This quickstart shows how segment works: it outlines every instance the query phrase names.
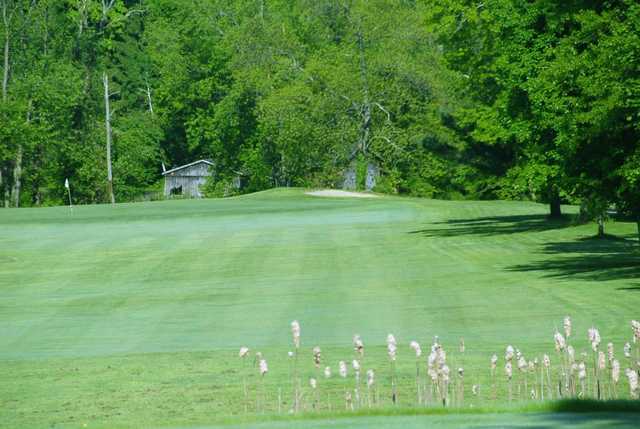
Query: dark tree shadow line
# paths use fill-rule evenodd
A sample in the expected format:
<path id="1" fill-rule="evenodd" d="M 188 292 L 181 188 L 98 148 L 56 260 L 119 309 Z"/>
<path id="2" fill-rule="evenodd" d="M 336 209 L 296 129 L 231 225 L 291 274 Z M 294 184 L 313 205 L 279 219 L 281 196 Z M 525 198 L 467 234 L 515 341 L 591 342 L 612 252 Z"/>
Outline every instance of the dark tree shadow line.
<path id="1" fill-rule="evenodd" d="M 477 429 L 490 429 L 501 428 L 516 429 L 520 428 L 537 429 L 548 429 L 562 427 L 591 428 L 637 428 L 640 415 L 640 402 L 633 400 L 614 400 L 600 401 L 588 399 L 577 400 L 571 399 L 550 402 L 548 411 L 543 411 L 536 413 L 527 413 L 520 415 L 524 418 L 513 424 L 482 424 L 476 425 L 470 424 L 465 427 Z"/>
<path id="2" fill-rule="evenodd" d="M 534 262 L 507 267 L 509 271 L 525 272 L 536 271 L 545 272 L 545 277 L 562 278 L 576 278 L 595 281 L 618 280 L 640 280 L 640 246 L 635 236 L 621 237 L 607 235 L 603 238 L 585 237 L 568 241 L 558 241 L 543 243 L 540 253 L 547 256 Z M 434 227 L 408 232 L 429 237 L 451 237 L 463 235 L 488 236 L 529 232 L 541 232 L 565 228 L 576 224 L 575 217 L 565 216 L 559 219 L 551 219 L 544 215 L 519 215 L 517 216 L 499 216 L 462 219 L 455 219 L 434 223 Z M 618 290 L 632 292 L 640 292 L 640 283 L 624 287 L 619 287 Z"/>
<path id="3" fill-rule="evenodd" d="M 496 216 L 461 219 L 452 219 L 444 221 L 431 223 L 436 227 L 411 231 L 408 233 L 422 235 L 426 237 L 452 237 L 462 235 L 491 236 L 491 235 L 512 234 L 526 232 L 539 232 L 563 228 L 574 224 L 574 217 L 566 215 L 559 218 L 549 218 L 544 215 L 514 215 L 510 216 Z"/>
<path id="4" fill-rule="evenodd" d="M 525 272 L 530 271 L 544 271 L 548 277 L 565 278 L 569 277 L 596 281 L 619 280 L 635 280 L 640 279 L 640 253 L 637 242 L 629 239 L 608 237 L 603 239 L 592 237 L 586 237 L 573 241 L 544 243 L 542 253 L 553 257 L 526 264 L 509 267 L 508 270 Z M 618 290 L 635 291 L 640 290 L 640 286 L 619 287 Z"/>

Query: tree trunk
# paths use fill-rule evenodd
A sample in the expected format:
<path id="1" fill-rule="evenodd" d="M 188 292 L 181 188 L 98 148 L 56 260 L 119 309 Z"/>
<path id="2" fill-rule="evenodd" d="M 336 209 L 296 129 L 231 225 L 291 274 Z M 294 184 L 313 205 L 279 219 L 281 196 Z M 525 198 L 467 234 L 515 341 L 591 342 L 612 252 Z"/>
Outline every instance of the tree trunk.
<path id="1" fill-rule="evenodd" d="M 13 181 L 14 181 L 12 193 L 13 203 L 14 207 L 19 207 L 20 203 L 21 179 L 22 171 L 23 149 L 22 145 L 19 145 L 17 151 L 13 173 Z"/>
<path id="2" fill-rule="evenodd" d="M 6 102 L 8 97 L 9 68 L 10 60 L 10 33 L 9 26 L 11 18 L 11 14 L 9 14 L 7 2 L 5 0 L 2 4 L 2 15 L 4 27 L 4 35 L 3 66 L 2 89 L 2 103 Z M 2 176 L 2 169 L 0 165 L 0 193 L 2 193 L 3 204 L 5 208 L 9 208 L 9 183 L 5 183 Z"/>
<path id="3" fill-rule="evenodd" d="M 364 39 L 360 28 L 357 35 L 358 39 L 358 45 L 360 61 L 360 75 L 362 87 L 363 98 L 362 109 L 361 113 L 362 117 L 361 132 L 360 141 L 358 145 L 363 154 L 366 154 L 370 138 L 371 120 L 371 104 L 369 90 L 367 71 L 367 64 L 365 54 Z"/>
<path id="4" fill-rule="evenodd" d="M 153 107 L 151 91 L 148 82 L 146 85 L 146 93 L 147 97 L 148 105 L 149 112 L 153 115 L 154 112 Z"/>
<path id="5" fill-rule="evenodd" d="M 598 238 L 602 238 L 605 236 L 604 225 L 604 216 L 602 215 L 598 215 L 597 219 L 598 229 Z"/>
<path id="6" fill-rule="evenodd" d="M 5 208 L 9 208 L 10 206 L 10 190 L 9 183 L 5 183 L 4 186 L 4 190 L 0 189 L 0 193 L 2 190 L 4 195 L 3 194 L 4 206 Z"/>
<path id="7" fill-rule="evenodd" d="M 556 191 L 552 191 L 552 192 L 549 204 L 550 204 L 550 217 L 553 218 L 559 218 L 562 216 L 561 209 L 561 203 L 560 198 L 557 192 Z"/>
<path id="8" fill-rule="evenodd" d="M 14 202 L 15 207 L 20 207 L 21 182 L 23 166 L 23 146 L 19 145 L 17 150 L 13 175 L 14 187 L 13 185 L 12 195 Z M 29 126 L 31 118 L 32 100 L 29 100 L 27 112 L 26 117 L 26 122 L 27 126 Z"/>
<path id="9" fill-rule="evenodd" d="M 111 203 L 115 205 L 115 199 L 113 189 L 113 180 L 112 173 L 111 152 L 112 134 L 111 123 L 110 100 L 108 76 L 105 71 L 103 74 L 104 95 L 105 109 L 105 120 L 106 142 L 107 173 L 107 189 Z"/>
<path id="10" fill-rule="evenodd" d="M 4 57 L 3 68 L 2 94 L 3 101 L 7 101 L 8 92 L 9 70 L 9 62 L 10 50 L 9 35 L 8 31 L 5 31 Z"/>
<path id="11" fill-rule="evenodd" d="M 43 34 L 43 50 L 44 56 L 47 56 L 48 52 L 48 36 L 49 30 L 48 26 L 49 16 L 49 8 L 45 6 L 43 20 L 44 25 Z"/>
<path id="12" fill-rule="evenodd" d="M 7 89 L 9 85 L 9 34 L 5 32 L 4 47 L 4 66 L 2 76 L 2 101 L 7 101 Z"/>

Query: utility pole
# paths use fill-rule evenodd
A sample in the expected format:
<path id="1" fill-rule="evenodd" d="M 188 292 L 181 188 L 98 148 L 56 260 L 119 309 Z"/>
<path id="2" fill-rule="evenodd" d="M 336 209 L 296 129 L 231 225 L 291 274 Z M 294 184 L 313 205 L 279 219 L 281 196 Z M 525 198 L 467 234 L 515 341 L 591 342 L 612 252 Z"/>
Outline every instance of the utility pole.
<path id="1" fill-rule="evenodd" d="M 112 162 L 111 159 L 112 130 L 111 125 L 110 96 L 109 89 L 109 82 L 106 70 L 103 74 L 104 97 L 105 107 L 105 120 L 106 142 L 107 173 L 107 189 L 111 204 L 115 204 L 115 199 L 113 189 Z"/>

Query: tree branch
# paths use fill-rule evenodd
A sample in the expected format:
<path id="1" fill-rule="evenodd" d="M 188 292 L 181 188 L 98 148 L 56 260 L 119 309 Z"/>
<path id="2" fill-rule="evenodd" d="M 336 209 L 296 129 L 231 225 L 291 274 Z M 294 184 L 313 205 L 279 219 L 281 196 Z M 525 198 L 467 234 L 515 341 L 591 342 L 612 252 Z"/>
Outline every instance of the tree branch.
<path id="1" fill-rule="evenodd" d="M 304 74 L 309 82 L 317 82 L 318 80 L 312 75 L 307 72 L 299 63 L 293 54 L 285 51 L 277 51 L 281 54 L 287 56 L 292 60 L 292 64 L 293 68 L 299 71 Z M 358 111 L 362 111 L 362 106 L 358 104 L 346 95 L 337 93 L 331 89 L 326 85 L 323 87 L 332 95 L 343 99 L 350 103 L 353 108 Z"/>
<path id="2" fill-rule="evenodd" d="M 391 115 L 381 104 L 377 102 L 373 102 L 373 106 L 374 105 L 387 115 L 387 120 L 390 124 L 392 122 L 391 119 Z"/>
<path id="3" fill-rule="evenodd" d="M 394 148 L 402 152 L 406 152 L 406 150 L 396 145 L 392 140 L 385 136 L 380 135 L 376 135 L 372 137 L 371 140 L 373 140 L 377 138 L 381 139 L 385 141 Z"/>

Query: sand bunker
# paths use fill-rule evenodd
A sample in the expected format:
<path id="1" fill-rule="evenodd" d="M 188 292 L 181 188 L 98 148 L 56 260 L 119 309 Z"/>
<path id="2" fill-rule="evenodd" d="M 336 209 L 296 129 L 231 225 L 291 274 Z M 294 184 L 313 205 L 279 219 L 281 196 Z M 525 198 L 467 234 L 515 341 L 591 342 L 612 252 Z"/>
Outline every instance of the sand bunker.
<path id="1" fill-rule="evenodd" d="M 353 192 L 340 190 L 336 190 L 326 189 L 327 190 L 322 190 L 306 192 L 307 195 L 322 197 L 340 197 L 345 198 L 343 197 L 362 198 L 375 198 L 378 196 L 373 194 L 367 193 Z"/>

